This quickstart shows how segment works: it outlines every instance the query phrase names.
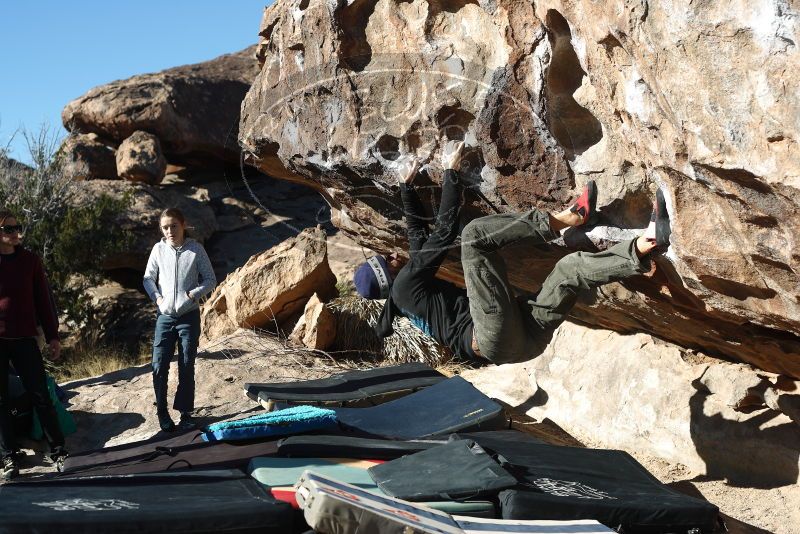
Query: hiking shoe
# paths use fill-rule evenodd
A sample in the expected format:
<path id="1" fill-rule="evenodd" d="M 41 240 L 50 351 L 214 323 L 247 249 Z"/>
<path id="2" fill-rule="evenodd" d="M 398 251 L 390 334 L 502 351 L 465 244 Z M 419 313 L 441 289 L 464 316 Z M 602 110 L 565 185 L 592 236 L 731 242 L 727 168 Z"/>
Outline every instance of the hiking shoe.
<path id="1" fill-rule="evenodd" d="M 45 456 L 45 461 L 51 465 L 55 466 L 60 473 L 63 469 L 64 462 L 68 456 L 68 452 L 66 450 L 63 446 L 55 446 L 51 451 L 49 455 Z"/>
<path id="2" fill-rule="evenodd" d="M 189 430 L 193 429 L 197 427 L 196 421 L 189 412 L 182 412 L 178 426 L 179 429 L 184 430 Z"/>
<path id="3" fill-rule="evenodd" d="M 160 427 L 162 431 L 167 432 L 171 432 L 175 430 L 175 425 L 173 421 L 167 412 L 161 412 L 157 414 Z"/>
<path id="4" fill-rule="evenodd" d="M 571 212 L 579 215 L 582 219 L 580 225 L 583 225 L 596 218 L 596 212 L 597 190 L 596 183 L 591 179 L 585 186 L 581 195 L 576 200 L 570 208 Z"/>
<path id="5" fill-rule="evenodd" d="M 657 248 L 664 250 L 668 248 L 670 244 L 671 229 L 669 215 L 667 210 L 665 197 L 660 187 L 656 192 L 656 199 L 654 202 L 649 225 L 645 232 L 644 236 L 647 240 L 655 242 Z"/>
<path id="6" fill-rule="evenodd" d="M 7 456 L 2 459 L 2 467 L 1 478 L 6 481 L 10 480 L 16 477 L 19 473 L 19 469 L 16 462 L 15 458 L 12 456 Z"/>

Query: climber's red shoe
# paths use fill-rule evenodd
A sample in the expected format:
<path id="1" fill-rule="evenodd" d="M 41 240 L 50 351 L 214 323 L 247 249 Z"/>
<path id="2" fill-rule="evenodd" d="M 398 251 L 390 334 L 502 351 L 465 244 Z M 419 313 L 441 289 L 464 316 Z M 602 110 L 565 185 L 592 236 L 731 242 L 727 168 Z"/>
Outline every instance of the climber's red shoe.
<path id="1" fill-rule="evenodd" d="M 579 215 L 582 219 L 580 225 L 586 224 L 586 223 L 595 219 L 596 214 L 597 189 L 596 184 L 593 180 L 590 180 L 584 188 L 582 193 L 570 208 L 571 212 Z"/>

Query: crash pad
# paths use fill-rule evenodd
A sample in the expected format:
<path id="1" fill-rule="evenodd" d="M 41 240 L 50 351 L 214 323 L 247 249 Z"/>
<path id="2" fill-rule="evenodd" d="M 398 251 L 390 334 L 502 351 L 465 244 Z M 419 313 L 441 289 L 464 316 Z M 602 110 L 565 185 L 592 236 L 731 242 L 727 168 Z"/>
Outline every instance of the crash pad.
<path id="1" fill-rule="evenodd" d="M 247 470 L 253 478 L 265 485 L 276 498 L 283 500 L 297 508 L 294 485 L 300 478 L 304 471 L 309 470 L 333 479 L 350 484 L 377 495 L 387 495 L 374 483 L 367 470 L 382 463 L 378 461 L 347 458 L 294 458 L 264 457 L 252 459 Z M 433 509 L 470 516 L 485 517 L 495 517 L 495 506 L 487 500 L 456 501 L 448 500 L 434 500 L 421 503 Z"/>
<path id="2" fill-rule="evenodd" d="M 290 506 L 273 498 L 256 482 L 239 470 L 177 472 L 176 473 L 72 478 L 14 483 L 0 486 L 0 514 L 2 530 L 12 532 L 57 532 L 61 534 L 84 533 L 109 533 L 113 534 L 151 532 L 265 532 L 279 534 L 291 531 L 293 518 Z"/>
<path id="3" fill-rule="evenodd" d="M 505 426 L 507 422 L 501 406 L 482 393 L 462 377 L 456 376 L 404 397 L 377 406 L 366 408 L 332 408 L 340 424 L 344 427 L 375 437 L 405 440 L 429 438 L 458 431 L 495 429 Z"/>
<path id="4" fill-rule="evenodd" d="M 247 396 L 259 402 L 268 410 L 274 410 L 277 403 L 292 405 L 303 404 L 307 405 L 365 407 L 379 404 L 435 384 L 445 379 L 445 376 L 425 364 L 419 363 L 407 363 L 398 365 L 362 370 L 349 371 L 321 379 L 276 383 L 246 383 L 244 387 Z"/>
<path id="5" fill-rule="evenodd" d="M 287 435 L 315 430 L 338 427 L 335 414 L 332 410 L 311 406 L 293 406 L 278 411 L 261 414 L 241 419 L 216 423 L 208 426 L 202 436 L 204 440 L 208 441 L 252 439 L 273 436 Z"/>

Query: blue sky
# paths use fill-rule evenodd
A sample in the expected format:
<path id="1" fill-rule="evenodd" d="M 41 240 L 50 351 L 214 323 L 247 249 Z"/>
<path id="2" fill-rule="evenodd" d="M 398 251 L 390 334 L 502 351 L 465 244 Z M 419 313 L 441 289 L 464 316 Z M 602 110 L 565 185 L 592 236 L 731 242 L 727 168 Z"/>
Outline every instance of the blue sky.
<path id="1" fill-rule="evenodd" d="M 272 2 L 265 0 L 235 0 L 231 2 L 200 0 L 147 0 L 114 2 L 91 0 L 27 2 L 9 0 L 0 2 L 0 144 L 4 146 L 19 127 L 35 130 L 43 123 L 48 123 L 61 134 L 67 133 L 61 125 L 60 113 L 66 103 L 96 86 L 115 80 L 176 66 L 203 61 L 225 53 L 237 51 L 257 42 L 259 25 L 264 6 Z M 18 134 L 11 145 L 12 157 L 28 162 L 24 140 Z"/>

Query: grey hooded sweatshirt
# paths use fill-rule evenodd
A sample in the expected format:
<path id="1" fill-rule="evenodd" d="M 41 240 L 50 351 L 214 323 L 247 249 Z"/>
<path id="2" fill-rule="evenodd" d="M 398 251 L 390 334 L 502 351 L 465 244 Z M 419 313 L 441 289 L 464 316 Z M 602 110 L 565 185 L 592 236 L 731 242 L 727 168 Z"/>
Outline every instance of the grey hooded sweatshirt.
<path id="1" fill-rule="evenodd" d="M 156 302 L 159 297 L 164 297 L 159 308 L 160 313 L 174 317 L 178 317 L 199 307 L 199 299 L 213 290 L 216 285 L 216 279 L 209 258 L 201 244 L 187 237 L 181 247 L 173 247 L 163 237 L 153 248 L 149 257 L 143 281 L 144 287 L 151 300 Z"/>

